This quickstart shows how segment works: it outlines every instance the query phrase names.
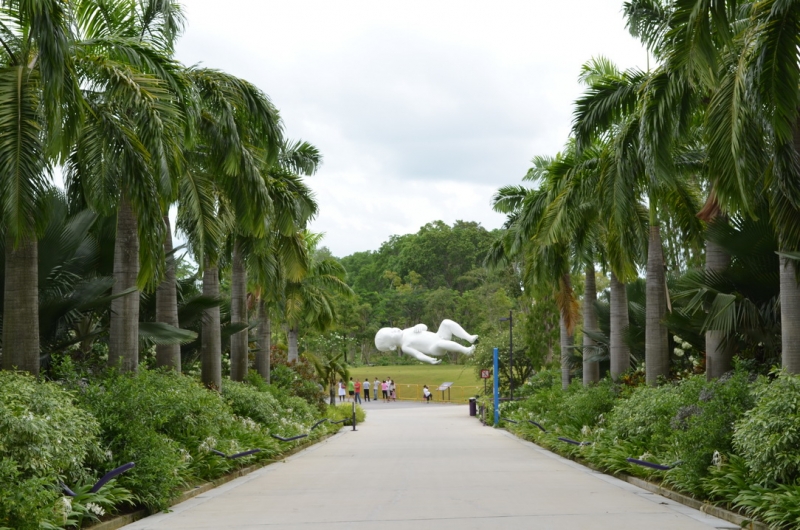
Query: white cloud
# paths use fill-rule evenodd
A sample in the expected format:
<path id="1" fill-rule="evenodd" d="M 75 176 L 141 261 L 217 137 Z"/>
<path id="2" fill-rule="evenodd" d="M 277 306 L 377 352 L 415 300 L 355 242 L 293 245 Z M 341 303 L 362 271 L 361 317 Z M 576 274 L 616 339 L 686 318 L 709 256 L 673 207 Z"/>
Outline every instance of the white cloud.
<path id="1" fill-rule="evenodd" d="M 568 137 L 573 102 L 581 90 L 576 80 L 580 65 L 594 55 L 607 55 L 623 67 L 644 66 L 646 52 L 625 32 L 620 0 L 563 0 L 559 2 L 497 0 L 493 2 L 428 0 L 424 1 L 228 0 L 222 10 L 218 0 L 186 0 L 188 28 L 178 47 L 178 58 L 189 65 L 199 62 L 248 79 L 268 93 L 283 114 L 289 137 L 306 139 L 320 148 L 326 160 L 319 174 L 308 180 L 318 196 L 322 212 L 311 228 L 328 233 L 325 242 L 337 256 L 376 248 L 392 234 L 408 233 L 433 220 L 476 220 L 488 228 L 499 227 L 503 218 L 490 210 L 490 196 L 499 186 L 519 182 L 534 154 L 555 154 Z"/>

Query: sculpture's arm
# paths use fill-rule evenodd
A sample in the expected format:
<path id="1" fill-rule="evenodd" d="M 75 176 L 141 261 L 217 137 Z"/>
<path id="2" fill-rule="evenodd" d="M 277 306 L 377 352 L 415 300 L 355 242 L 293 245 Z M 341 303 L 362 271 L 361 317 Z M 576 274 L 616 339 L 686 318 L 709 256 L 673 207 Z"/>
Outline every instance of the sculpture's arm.
<path id="1" fill-rule="evenodd" d="M 414 333 L 420 333 L 424 332 L 428 330 L 427 326 L 424 324 L 417 324 L 412 328 Z"/>
<path id="2" fill-rule="evenodd" d="M 437 364 L 441 362 L 441 359 L 436 359 L 426 355 L 419 351 L 414 348 L 407 346 L 402 347 L 403 352 L 423 362 L 433 364 Z"/>

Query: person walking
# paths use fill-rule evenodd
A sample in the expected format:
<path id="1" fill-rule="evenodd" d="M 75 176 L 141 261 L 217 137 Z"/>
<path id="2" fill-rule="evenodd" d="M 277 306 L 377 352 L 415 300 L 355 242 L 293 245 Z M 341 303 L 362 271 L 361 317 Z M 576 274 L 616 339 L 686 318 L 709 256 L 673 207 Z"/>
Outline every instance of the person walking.
<path id="1" fill-rule="evenodd" d="M 355 380 L 354 385 L 354 389 L 355 395 L 354 393 L 355 402 L 360 404 L 361 402 L 362 404 L 361 397 L 361 383 L 359 380 Z"/>
<path id="2" fill-rule="evenodd" d="M 344 402 L 345 396 L 345 389 L 343 381 L 340 378 L 338 385 L 338 391 L 339 403 Z"/>
<path id="3" fill-rule="evenodd" d="M 347 385 L 347 389 L 350 400 L 354 399 L 353 397 L 355 392 L 355 388 L 352 376 Z"/>
<path id="4" fill-rule="evenodd" d="M 380 387 L 381 383 L 377 377 L 374 381 L 373 386 L 373 399 L 378 402 L 378 394 L 380 390 Z"/>
<path id="5" fill-rule="evenodd" d="M 364 400 L 368 402 L 370 401 L 370 383 L 368 378 L 365 378 L 363 383 L 362 386 L 364 393 Z"/>

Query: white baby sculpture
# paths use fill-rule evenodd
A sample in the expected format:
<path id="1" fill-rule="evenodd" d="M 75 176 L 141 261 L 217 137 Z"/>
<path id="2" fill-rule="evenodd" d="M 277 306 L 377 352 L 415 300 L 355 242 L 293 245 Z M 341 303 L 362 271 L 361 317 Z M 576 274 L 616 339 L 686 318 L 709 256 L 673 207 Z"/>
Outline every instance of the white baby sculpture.
<path id="1" fill-rule="evenodd" d="M 427 331 L 427 325 L 419 324 L 413 327 L 402 330 L 398 328 L 382 328 L 375 335 L 375 345 L 379 351 L 387 351 L 394 350 L 400 347 L 401 351 L 421 361 L 433 364 L 440 363 L 441 359 L 435 359 L 429 356 L 439 357 L 448 352 L 458 352 L 469 355 L 474 352 L 475 346 L 466 347 L 451 340 L 453 336 L 463 339 L 473 344 L 478 339 L 478 335 L 470 335 L 457 323 L 448 319 L 444 319 L 436 333 Z"/>

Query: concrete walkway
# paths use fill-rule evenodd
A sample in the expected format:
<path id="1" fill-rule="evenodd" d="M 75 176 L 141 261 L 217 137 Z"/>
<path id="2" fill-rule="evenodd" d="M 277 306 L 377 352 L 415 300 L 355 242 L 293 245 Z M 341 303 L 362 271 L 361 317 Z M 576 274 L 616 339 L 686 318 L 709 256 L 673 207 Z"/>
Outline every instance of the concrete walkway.
<path id="1" fill-rule="evenodd" d="M 287 459 L 285 463 L 274 464 L 174 507 L 170 513 L 157 514 L 126 527 L 130 529 L 281 529 L 370 530 L 421 529 L 453 530 L 510 528 L 561 529 L 657 530 L 664 529 L 686 530 L 733 529 L 738 527 L 565 460 L 500 430 L 484 427 L 468 414 L 466 406 L 399 403 L 367 403 L 368 421 L 358 426 L 358 432 L 348 430 Z"/>

